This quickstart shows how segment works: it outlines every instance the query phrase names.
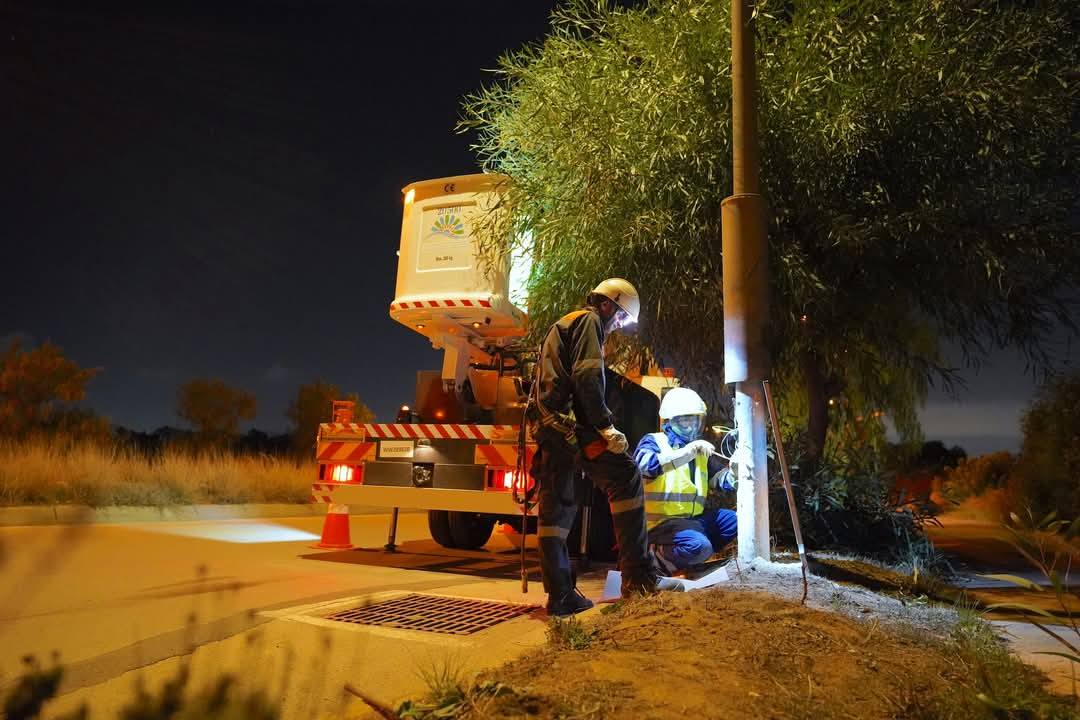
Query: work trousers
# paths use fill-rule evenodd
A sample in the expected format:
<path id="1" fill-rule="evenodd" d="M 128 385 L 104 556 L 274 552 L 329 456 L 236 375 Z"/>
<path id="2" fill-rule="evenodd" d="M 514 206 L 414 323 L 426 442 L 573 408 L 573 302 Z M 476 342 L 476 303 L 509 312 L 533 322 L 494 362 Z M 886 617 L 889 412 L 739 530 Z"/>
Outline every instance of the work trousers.
<path id="1" fill-rule="evenodd" d="M 538 541 L 543 579 L 549 596 L 558 600 L 574 588 L 566 541 L 579 510 L 579 498 L 575 482 L 578 471 L 582 471 L 590 481 L 606 495 L 610 505 L 618 549 L 620 568 L 624 575 L 633 578 L 649 577 L 654 571 L 652 561 L 648 554 L 644 499 L 640 471 L 627 453 L 617 454 L 605 450 L 592 460 L 577 450 L 585 445 L 579 440 L 577 448 L 557 432 L 545 428 L 538 432 L 536 438 L 538 448 L 530 471 L 538 484 Z"/>
<path id="2" fill-rule="evenodd" d="M 721 550 L 737 537 L 737 513 L 728 509 L 715 509 L 691 518 L 673 518 L 662 522 L 648 532 L 649 543 L 654 545 L 657 558 L 663 568 L 682 569 L 705 562 L 717 551 Z"/>

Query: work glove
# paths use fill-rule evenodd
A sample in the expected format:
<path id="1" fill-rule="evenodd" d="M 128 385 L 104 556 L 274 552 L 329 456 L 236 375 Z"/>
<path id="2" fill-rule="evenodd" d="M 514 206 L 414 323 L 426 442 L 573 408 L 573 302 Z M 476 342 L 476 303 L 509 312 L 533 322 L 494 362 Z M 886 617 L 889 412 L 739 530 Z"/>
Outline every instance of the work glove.
<path id="1" fill-rule="evenodd" d="M 729 467 L 725 467 L 709 476 L 709 487 L 714 490 L 718 489 L 726 491 L 730 491 L 736 489 L 737 479 L 732 471 Z"/>
<path id="2" fill-rule="evenodd" d="M 715 446 L 711 443 L 703 439 L 700 439 L 689 442 L 684 448 L 695 455 L 709 457 L 715 450 Z"/>
<path id="3" fill-rule="evenodd" d="M 616 454 L 622 454 L 626 452 L 628 448 L 628 442 L 625 434 L 620 431 L 613 426 L 609 426 L 598 431 L 607 444 L 607 450 Z"/>
<path id="4" fill-rule="evenodd" d="M 669 465 L 674 468 L 678 468 L 691 462 L 696 455 L 709 456 L 715 449 L 713 445 L 706 440 L 695 440 L 680 448 L 674 449 L 669 452 L 658 454 L 658 460 L 662 467 Z"/>

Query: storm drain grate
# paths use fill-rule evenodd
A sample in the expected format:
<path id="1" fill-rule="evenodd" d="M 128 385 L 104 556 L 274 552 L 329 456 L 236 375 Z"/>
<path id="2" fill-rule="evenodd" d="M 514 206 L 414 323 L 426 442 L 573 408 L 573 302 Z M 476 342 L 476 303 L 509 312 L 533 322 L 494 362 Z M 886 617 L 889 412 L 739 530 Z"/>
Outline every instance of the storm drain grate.
<path id="1" fill-rule="evenodd" d="M 331 614 L 326 619 L 350 623 L 458 635 L 468 635 L 513 618 L 535 611 L 539 606 L 416 594 L 406 596 Z"/>

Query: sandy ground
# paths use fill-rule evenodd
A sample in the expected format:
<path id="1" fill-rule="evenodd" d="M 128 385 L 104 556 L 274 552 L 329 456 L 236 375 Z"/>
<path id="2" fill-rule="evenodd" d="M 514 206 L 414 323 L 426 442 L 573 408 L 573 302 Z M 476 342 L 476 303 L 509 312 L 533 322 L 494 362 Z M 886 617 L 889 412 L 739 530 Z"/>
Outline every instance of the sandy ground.
<path id="1" fill-rule="evenodd" d="M 466 718 L 636 718 L 662 720 L 694 718 L 943 718 L 936 701 L 972 676 L 948 643 L 956 612 L 915 598 L 896 598 L 811 575 L 806 605 L 800 604 L 804 585 L 797 565 L 762 564 L 732 572 L 730 583 L 686 593 L 669 593 L 619 604 L 618 613 L 605 604 L 583 614 L 572 634 L 592 641 L 582 650 L 552 644 L 478 680 L 510 689 L 498 694 L 474 696 Z M 1063 716 L 1072 714 L 1065 700 Z"/>

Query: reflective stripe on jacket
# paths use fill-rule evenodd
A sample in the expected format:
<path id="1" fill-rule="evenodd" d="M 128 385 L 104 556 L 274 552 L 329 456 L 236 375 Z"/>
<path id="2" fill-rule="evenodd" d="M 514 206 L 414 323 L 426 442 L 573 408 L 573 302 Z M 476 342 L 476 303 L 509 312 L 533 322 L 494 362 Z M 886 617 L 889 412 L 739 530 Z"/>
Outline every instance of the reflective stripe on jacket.
<path id="1" fill-rule="evenodd" d="M 691 518 L 703 513 L 708 489 L 708 457 L 696 456 L 688 463 L 675 468 L 669 460 L 674 451 L 665 433 L 659 432 L 648 435 L 656 444 L 659 449 L 658 456 L 662 472 L 654 478 L 643 478 L 647 527 L 650 530 L 663 521 L 673 518 Z M 693 477 L 690 468 L 694 468 Z"/>

